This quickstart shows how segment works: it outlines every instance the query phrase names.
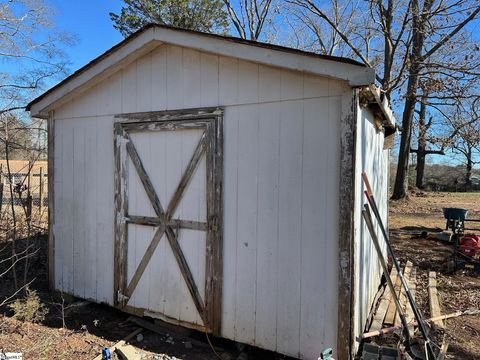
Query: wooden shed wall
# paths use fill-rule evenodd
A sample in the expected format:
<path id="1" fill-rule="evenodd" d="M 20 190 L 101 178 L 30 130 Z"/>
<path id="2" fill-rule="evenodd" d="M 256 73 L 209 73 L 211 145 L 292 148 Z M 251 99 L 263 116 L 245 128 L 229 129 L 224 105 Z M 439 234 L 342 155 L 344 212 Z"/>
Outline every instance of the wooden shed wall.
<path id="1" fill-rule="evenodd" d="M 376 130 L 372 112 L 367 108 L 359 108 L 357 114 L 357 144 L 356 169 L 355 232 L 355 273 L 354 297 L 355 301 L 354 312 L 354 331 L 355 339 L 363 332 L 372 303 L 380 283 L 381 276 L 383 272 L 379 263 L 377 254 L 367 228 L 361 214 L 364 205 L 367 201 L 364 193 L 365 189 L 360 172 L 365 171 L 369 177 L 379 209 L 385 224 L 387 224 L 388 210 L 388 191 L 389 151 L 383 149 L 384 138 L 383 133 Z M 359 340 L 355 340 L 355 347 L 359 345 Z M 381 229 L 377 228 L 377 232 L 379 235 Z"/>
<path id="2" fill-rule="evenodd" d="M 168 45 L 162 46 L 55 110 L 55 289 L 100 302 L 113 303 L 113 114 L 217 106 L 225 107 L 224 202 L 224 274 L 222 312 L 222 336 L 301 358 L 316 358 L 322 349 L 336 345 L 338 277 L 338 200 L 340 117 L 342 94 L 352 90 L 345 83 L 316 76 L 294 72 Z"/>

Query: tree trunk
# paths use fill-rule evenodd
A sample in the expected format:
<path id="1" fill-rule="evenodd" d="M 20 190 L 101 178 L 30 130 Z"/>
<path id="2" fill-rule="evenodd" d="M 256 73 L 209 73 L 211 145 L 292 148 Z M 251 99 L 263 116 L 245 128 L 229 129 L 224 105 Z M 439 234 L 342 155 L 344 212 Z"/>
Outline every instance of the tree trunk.
<path id="1" fill-rule="evenodd" d="M 433 0 L 429 0 L 424 2 L 422 11 L 420 13 L 419 0 L 412 0 L 412 15 L 413 25 L 412 29 L 413 33 L 412 38 L 412 52 L 410 58 L 411 63 L 409 71 L 409 76 L 405 103 L 402 120 L 402 131 L 396 177 L 392 197 L 395 200 L 402 199 L 407 196 L 408 188 L 408 176 L 409 158 L 411 146 L 411 138 L 413 118 L 416 102 L 417 87 L 422 60 L 422 54 L 423 46 L 426 34 L 425 25 L 427 18 L 432 6 Z"/>
<path id="2" fill-rule="evenodd" d="M 472 147 L 468 145 L 467 157 L 467 161 L 465 179 L 465 183 L 466 191 L 471 191 L 472 185 L 471 179 L 473 164 L 473 160 L 472 158 L 473 154 Z"/>
<path id="3" fill-rule="evenodd" d="M 423 181 L 424 177 L 425 165 L 426 156 L 425 145 L 421 145 L 419 140 L 418 146 L 417 157 L 416 178 L 416 187 L 423 190 L 425 187 Z"/>
<path id="4" fill-rule="evenodd" d="M 418 129 L 417 152 L 416 182 L 415 184 L 418 189 L 424 189 L 424 184 L 423 184 L 425 165 L 425 159 L 427 154 L 426 145 L 426 137 L 429 126 L 426 122 L 426 102 L 428 94 L 424 89 L 420 106 Z"/>
<path id="5" fill-rule="evenodd" d="M 407 96 L 405 102 L 402 120 L 402 129 L 397 170 L 392 197 L 392 199 L 396 200 L 404 198 L 407 196 L 408 186 L 408 175 L 409 159 L 411 143 L 411 138 L 413 118 L 416 102 L 416 90 L 418 82 L 419 67 L 419 63 L 413 63 L 409 72 L 409 77 L 407 89 Z"/>

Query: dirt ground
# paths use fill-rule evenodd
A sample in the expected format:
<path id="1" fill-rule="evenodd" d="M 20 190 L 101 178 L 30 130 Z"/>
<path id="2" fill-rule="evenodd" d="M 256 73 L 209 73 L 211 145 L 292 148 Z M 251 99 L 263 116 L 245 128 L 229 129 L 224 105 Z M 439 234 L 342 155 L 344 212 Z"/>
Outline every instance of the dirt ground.
<path id="1" fill-rule="evenodd" d="M 446 225 L 442 210 L 443 207 L 455 207 L 469 209 L 467 218 L 474 219 L 480 219 L 480 193 L 449 193 L 415 192 L 410 197 L 408 201 L 394 202 L 390 203 L 390 212 L 389 225 L 391 238 L 396 254 L 403 264 L 409 259 L 417 268 L 417 288 L 416 297 L 419 306 L 424 315 L 429 316 L 427 287 L 429 271 L 436 271 L 441 309 L 444 315 L 459 310 L 472 309 L 480 309 L 480 275 L 470 271 L 462 271 L 452 272 L 448 267 L 448 261 L 452 256 L 452 246 L 445 243 L 427 239 L 422 239 L 421 232 L 426 231 L 430 233 L 444 230 Z M 480 359 L 480 315 L 455 318 L 447 320 L 445 335 L 450 345 L 447 358 L 467 360 Z M 475 233 L 480 234 L 480 222 L 475 226 L 470 222 L 469 227 L 477 227 L 478 231 L 466 231 L 466 233 Z M 438 331 L 432 335 L 441 340 L 443 334 Z"/>
<path id="2" fill-rule="evenodd" d="M 15 320 L 10 309 L 5 306 L 0 309 L 0 351 L 24 353 L 24 359 L 67 359 L 92 360 L 100 353 L 102 348 L 111 346 L 135 330 L 137 326 L 127 321 L 129 316 L 107 306 L 92 304 L 72 308 L 62 315 L 62 306 L 68 309 L 70 302 L 80 300 L 56 297 L 49 292 L 47 286 L 46 237 L 38 237 L 35 246 L 39 249 L 32 261 L 28 278 L 35 279 L 31 287 L 36 290 L 49 311 L 44 321 L 38 324 Z M 403 264 L 409 259 L 417 268 L 417 302 L 423 313 L 428 317 L 427 278 L 428 271 L 436 271 L 442 312 L 446 313 L 472 308 L 480 308 L 480 275 L 465 271 L 447 272 L 446 263 L 452 252 L 451 246 L 437 241 L 422 239 L 420 235 L 422 231 L 434 232 L 443 230 L 445 223 L 441 207 L 460 207 L 470 209 L 468 218 L 480 218 L 480 208 L 475 210 L 480 202 L 480 193 L 471 194 L 459 193 L 419 193 L 412 194 L 408 201 L 397 202 L 390 204 L 390 234 L 396 253 Z M 164 325 L 161 335 L 144 330 L 140 342 L 135 337 L 130 344 L 145 351 L 148 359 L 195 359 L 204 360 L 217 358 L 207 341 L 205 334 L 193 331 L 185 331 Z M 480 360 L 480 315 L 447 320 L 446 337 L 450 344 L 447 359 Z M 242 351 L 251 359 L 285 359 L 281 356 L 251 348 L 239 349 L 233 342 L 212 338 L 214 349 L 224 359 L 236 359 Z M 2 278 L 0 296 L 11 293 L 12 279 Z M 437 331 L 434 335 L 436 339 L 441 339 L 443 335 Z"/>
<path id="3" fill-rule="evenodd" d="M 33 280 L 31 288 L 37 291 L 42 303 L 49 309 L 44 321 L 33 323 L 14 319 L 12 311 L 6 306 L 0 307 L 0 352 L 23 352 L 24 359 L 47 360 L 59 359 L 93 360 L 104 347 L 110 347 L 134 331 L 139 327 L 128 321 L 129 315 L 105 305 L 90 303 L 74 307 L 70 305 L 82 303 L 81 299 L 75 299 L 64 296 L 54 295 L 48 291 L 47 276 L 47 263 L 46 236 L 36 238 L 35 248 L 39 250 L 32 259 L 28 279 Z M 145 359 L 190 359 L 207 360 L 220 358 L 225 360 L 244 359 L 262 359 L 269 360 L 290 359 L 283 356 L 251 347 L 242 347 L 231 341 L 209 337 L 214 349 L 209 344 L 205 333 L 181 328 L 157 321 L 160 334 L 144 330 L 140 339 L 135 337 L 129 343 L 145 353 Z M 13 283 L 12 279 L 3 277 L 0 284 L 0 298 L 12 293 Z M 5 249 L 0 243 L 0 257 Z"/>

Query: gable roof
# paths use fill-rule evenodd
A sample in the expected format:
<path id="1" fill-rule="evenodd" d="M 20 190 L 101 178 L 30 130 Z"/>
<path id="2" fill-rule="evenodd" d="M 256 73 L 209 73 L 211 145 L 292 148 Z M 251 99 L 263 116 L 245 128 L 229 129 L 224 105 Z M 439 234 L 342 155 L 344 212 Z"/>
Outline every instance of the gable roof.
<path id="1" fill-rule="evenodd" d="M 29 103 L 26 109 L 35 117 L 45 117 L 47 112 L 73 96 L 94 85 L 164 43 L 190 48 L 205 52 L 251 61 L 262 64 L 296 70 L 346 81 L 353 87 L 365 86 L 374 83 L 375 73 L 373 69 L 353 60 L 345 58 L 318 54 L 285 47 L 231 37 L 205 33 L 155 24 L 150 24 L 125 39 Z"/>

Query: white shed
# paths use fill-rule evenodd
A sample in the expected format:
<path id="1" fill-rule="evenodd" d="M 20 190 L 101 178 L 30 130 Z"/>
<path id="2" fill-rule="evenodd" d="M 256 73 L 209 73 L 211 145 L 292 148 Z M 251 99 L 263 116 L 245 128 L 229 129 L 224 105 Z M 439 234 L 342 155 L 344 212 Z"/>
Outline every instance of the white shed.
<path id="1" fill-rule="evenodd" d="M 349 359 L 355 351 L 381 276 L 379 263 L 360 217 L 363 200 L 360 172 L 368 171 L 382 215 L 387 216 L 388 138 L 394 131 L 393 117 L 379 90 L 373 86 L 375 71 L 352 60 L 313 54 L 276 46 L 155 25 L 150 25 L 121 42 L 30 103 L 28 109 L 33 117 L 48 118 L 49 140 L 49 274 L 52 289 L 86 299 L 109 304 L 126 312 L 159 319 L 302 359 L 316 359 L 323 348 L 334 347 L 336 359 Z"/>

